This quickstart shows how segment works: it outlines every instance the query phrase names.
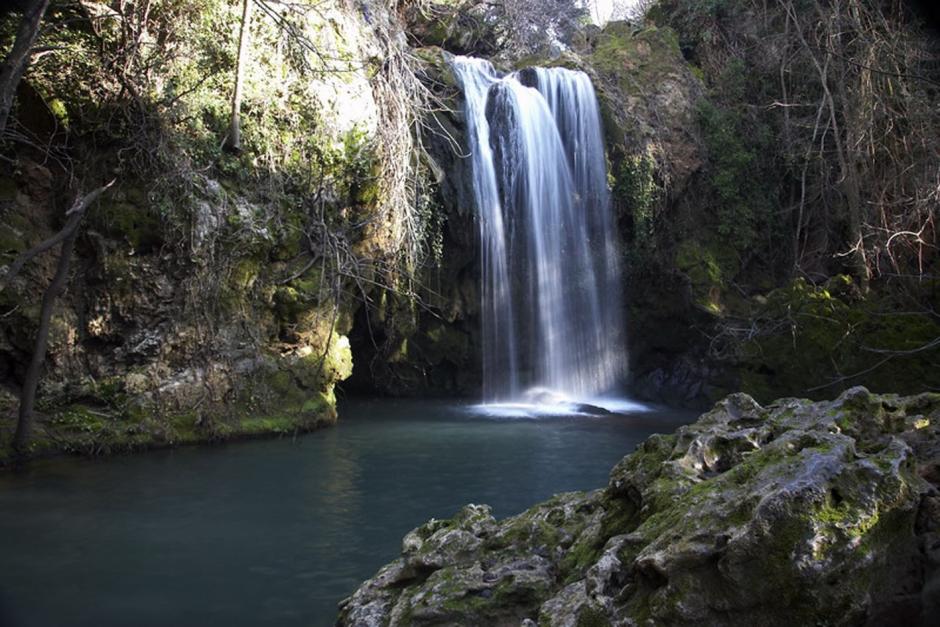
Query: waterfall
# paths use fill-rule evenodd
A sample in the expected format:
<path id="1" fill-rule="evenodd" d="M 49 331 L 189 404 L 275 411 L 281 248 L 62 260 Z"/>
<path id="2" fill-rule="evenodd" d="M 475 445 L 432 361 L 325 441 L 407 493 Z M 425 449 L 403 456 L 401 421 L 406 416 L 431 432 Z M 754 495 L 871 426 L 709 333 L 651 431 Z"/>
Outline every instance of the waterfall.
<path id="1" fill-rule="evenodd" d="M 484 401 L 489 402 L 517 401 L 535 389 L 576 399 L 594 396 L 615 387 L 625 374 L 619 251 L 610 203 L 603 142 L 598 105 L 591 82 L 585 73 L 559 68 L 530 68 L 501 77 L 488 61 L 456 56 L 451 63 L 463 89 L 473 176 L 473 186 L 480 227 L 482 254 L 482 312 Z"/>

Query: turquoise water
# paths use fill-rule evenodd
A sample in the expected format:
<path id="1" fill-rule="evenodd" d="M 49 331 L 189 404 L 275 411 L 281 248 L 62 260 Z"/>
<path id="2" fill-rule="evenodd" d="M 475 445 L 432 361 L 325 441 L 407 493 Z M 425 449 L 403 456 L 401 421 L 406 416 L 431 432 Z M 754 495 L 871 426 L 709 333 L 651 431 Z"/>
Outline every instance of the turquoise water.
<path id="1" fill-rule="evenodd" d="M 0 473 L 0 624 L 5 627 L 147 625 L 332 625 L 337 602 L 399 553 L 401 536 L 430 517 L 446 518 L 468 502 L 491 504 L 498 518 L 514 514 L 557 492 L 602 487 L 612 465 L 653 432 L 668 432 L 693 418 L 688 413 L 657 409 L 618 416 L 513 418 L 485 416 L 469 407 L 439 401 L 346 401 L 340 406 L 341 421 L 336 427 L 300 437 L 163 451 L 91 461 L 73 460 L 44 464 L 25 473 Z"/>

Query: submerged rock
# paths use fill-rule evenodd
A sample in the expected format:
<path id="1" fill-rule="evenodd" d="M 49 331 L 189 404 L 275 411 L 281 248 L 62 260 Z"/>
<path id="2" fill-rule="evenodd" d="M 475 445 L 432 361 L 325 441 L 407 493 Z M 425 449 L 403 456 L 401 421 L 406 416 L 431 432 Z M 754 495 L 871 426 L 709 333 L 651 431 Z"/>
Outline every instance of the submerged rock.
<path id="1" fill-rule="evenodd" d="M 764 408 L 743 393 L 727 397 L 697 421 L 671 435 L 654 435 L 613 469 L 607 488 L 593 492 L 562 494 L 519 515 L 497 523 L 486 506 L 469 505 L 449 521 L 432 520 L 405 536 L 402 555 L 340 604 L 339 625 L 700 625 L 883 624 L 885 620 L 926 625 L 936 613 L 940 549 L 940 394 L 905 397 L 873 395 L 863 388 L 853 388 L 831 403 L 784 398 Z"/>

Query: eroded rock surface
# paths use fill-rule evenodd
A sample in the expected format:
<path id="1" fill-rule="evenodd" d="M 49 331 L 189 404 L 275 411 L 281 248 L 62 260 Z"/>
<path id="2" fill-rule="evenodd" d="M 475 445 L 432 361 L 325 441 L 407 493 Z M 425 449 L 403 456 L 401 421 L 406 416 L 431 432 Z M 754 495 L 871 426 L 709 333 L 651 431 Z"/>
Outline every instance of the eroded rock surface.
<path id="1" fill-rule="evenodd" d="M 697 421 L 671 435 L 654 435 L 613 469 L 608 487 L 594 492 L 561 494 L 515 517 L 496 522 L 485 505 L 468 505 L 450 520 L 431 520 L 405 536 L 401 557 L 385 567 L 341 604 L 339 625 L 702 625 L 883 624 L 885 619 L 925 625 L 936 614 L 940 544 L 940 395 L 880 396 L 855 387 L 829 403 L 785 398 L 763 408 L 743 393 L 727 397 Z"/>

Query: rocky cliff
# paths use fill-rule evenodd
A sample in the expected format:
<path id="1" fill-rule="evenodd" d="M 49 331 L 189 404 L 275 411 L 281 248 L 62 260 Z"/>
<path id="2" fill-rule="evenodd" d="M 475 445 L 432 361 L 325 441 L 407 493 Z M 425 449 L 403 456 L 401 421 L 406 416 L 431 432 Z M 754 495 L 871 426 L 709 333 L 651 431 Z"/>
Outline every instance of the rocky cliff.
<path id="1" fill-rule="evenodd" d="M 608 487 L 591 492 L 563 494 L 506 520 L 496 521 L 485 505 L 468 505 L 449 520 L 432 520 L 404 536 L 401 556 L 381 570 L 341 604 L 340 625 L 671 625 L 930 624 L 940 607 L 940 395 L 877 396 L 857 386 L 830 403 L 785 398 L 763 407 L 744 394 L 728 396 L 696 422 L 670 435 L 654 435 L 612 470 Z"/>
<path id="2" fill-rule="evenodd" d="M 653 223 L 668 218 L 655 208 L 660 201 L 674 207 L 690 194 L 691 182 L 704 161 L 694 114 L 704 95 L 704 86 L 683 57 L 673 30 L 618 21 L 603 27 L 566 25 L 555 39 L 545 36 L 520 42 L 506 35 L 506 17 L 484 3 L 469 0 L 462 2 L 431 1 L 428 11 L 406 11 L 407 27 L 422 67 L 422 78 L 440 106 L 426 119 L 421 143 L 437 186 L 434 201 L 445 221 L 441 239 L 442 263 L 424 277 L 434 312 L 422 312 L 403 329 L 390 325 L 382 326 L 382 339 L 394 337 L 396 341 L 377 347 L 358 336 L 353 341 L 375 365 L 364 385 L 395 393 L 475 393 L 479 387 L 479 259 L 470 166 L 461 92 L 449 65 L 452 54 L 470 54 L 490 59 L 505 72 L 536 66 L 562 66 L 585 71 L 593 81 L 600 102 L 610 166 L 610 178 L 627 267 L 632 269 L 646 262 L 636 251 L 652 245 Z M 632 366 L 650 396 L 668 396 L 671 403 L 703 404 L 717 393 L 698 371 L 683 374 L 680 356 L 697 350 L 703 336 L 689 325 L 698 315 L 693 295 L 680 272 L 662 268 L 651 286 L 630 282 L 623 287 L 630 297 L 630 356 Z"/>
<path id="3" fill-rule="evenodd" d="M 243 62 L 242 148 L 236 152 L 225 150 L 241 9 L 231 2 L 161 4 L 152 11 L 120 11 L 99 3 L 69 3 L 49 9 L 39 44 L 50 49 L 31 65 L 22 83 L 0 166 L 0 266 L 61 229 L 65 211 L 76 196 L 114 178 L 115 183 L 89 211 L 80 231 L 67 292 L 57 303 L 39 397 L 39 417 L 32 454 L 62 450 L 95 453 L 145 446 L 310 429 L 336 420 L 334 387 L 353 371 L 349 336 L 362 303 L 376 310 L 395 293 L 410 301 L 414 282 L 409 273 L 424 263 L 439 225 L 432 214 L 411 208 L 430 181 L 411 160 L 413 111 L 420 109 L 409 47 L 396 9 L 383 2 L 331 3 L 327 6 L 259 5 L 248 25 L 252 43 Z M 56 248 L 27 265 L 0 293 L 0 450 L 12 435 L 16 399 L 33 346 L 42 294 L 56 268 Z M 2 16 L 4 33 L 15 25 L 16 13 Z"/>

